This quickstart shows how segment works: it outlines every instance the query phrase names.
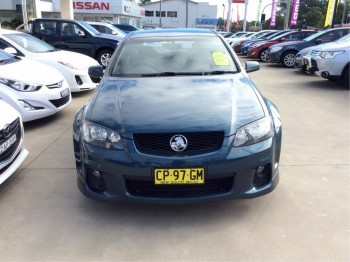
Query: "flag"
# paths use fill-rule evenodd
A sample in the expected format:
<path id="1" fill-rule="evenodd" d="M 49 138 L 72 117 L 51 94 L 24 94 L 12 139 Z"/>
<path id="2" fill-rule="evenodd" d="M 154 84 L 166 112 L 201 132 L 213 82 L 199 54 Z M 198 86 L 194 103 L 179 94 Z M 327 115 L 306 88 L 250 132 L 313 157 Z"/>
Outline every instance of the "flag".
<path id="1" fill-rule="evenodd" d="M 276 25 L 276 21 L 277 5 L 277 0 L 272 0 L 271 18 L 270 21 L 270 27 L 275 27 Z"/>
<path id="2" fill-rule="evenodd" d="M 292 14 L 291 21 L 290 25 L 293 26 L 297 25 L 298 14 L 300 5 L 300 0 L 293 0 L 293 5 Z"/>
<path id="3" fill-rule="evenodd" d="M 336 0 L 329 0 L 328 3 L 327 12 L 326 14 L 324 27 L 326 28 L 327 27 L 332 26 L 333 19 L 335 8 L 335 6 Z"/>

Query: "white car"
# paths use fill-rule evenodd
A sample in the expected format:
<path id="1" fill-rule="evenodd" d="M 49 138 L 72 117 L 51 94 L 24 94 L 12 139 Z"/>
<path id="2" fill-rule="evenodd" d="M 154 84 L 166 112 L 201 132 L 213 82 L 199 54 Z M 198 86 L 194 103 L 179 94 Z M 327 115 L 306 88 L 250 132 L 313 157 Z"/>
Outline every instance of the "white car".
<path id="1" fill-rule="evenodd" d="M 23 147 L 23 139 L 24 131 L 22 122 L 21 117 L 17 111 L 9 105 L 0 99 L 0 110 L 1 114 L 0 121 L 0 185 L 7 179 L 15 172 L 25 159 L 29 152 Z"/>
<path id="2" fill-rule="evenodd" d="M 69 105 L 71 101 L 71 96 L 69 87 L 67 82 L 59 72 L 53 68 L 38 62 L 24 58 L 17 57 L 0 50 L 0 98 L 14 108 L 20 113 L 23 122 L 30 121 L 52 115 L 60 111 Z M 1 118 L 7 114 L 1 113 Z"/>
<path id="3" fill-rule="evenodd" d="M 86 21 L 87 23 L 93 27 L 98 31 L 101 33 L 106 34 L 119 35 L 117 36 L 125 37 L 126 35 L 126 33 L 125 33 L 119 29 L 115 27 L 111 24 L 103 22 L 94 22 Z"/>
<path id="4" fill-rule="evenodd" d="M 346 86 L 349 86 L 349 82 L 350 48 L 350 35 L 346 35 L 338 40 L 337 41 L 313 47 L 309 53 L 303 57 L 302 62 L 308 72 L 312 74 L 315 74 L 329 80 L 339 80 L 343 81 Z"/>
<path id="5" fill-rule="evenodd" d="M 0 29 L 0 48 L 15 55 L 35 60 L 55 68 L 64 76 L 72 92 L 78 92 L 86 90 L 90 90 L 96 88 L 97 84 L 88 76 L 88 67 L 98 65 L 98 62 L 92 58 L 82 54 L 74 52 L 59 50 L 32 36 L 18 31 Z"/>

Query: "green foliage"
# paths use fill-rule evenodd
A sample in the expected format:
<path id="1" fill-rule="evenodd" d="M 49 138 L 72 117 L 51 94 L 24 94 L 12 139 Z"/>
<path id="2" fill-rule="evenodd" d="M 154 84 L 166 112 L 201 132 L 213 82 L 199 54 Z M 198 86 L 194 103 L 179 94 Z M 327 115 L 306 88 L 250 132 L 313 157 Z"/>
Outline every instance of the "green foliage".
<path id="1" fill-rule="evenodd" d="M 141 4 L 147 4 L 151 2 L 151 0 L 140 0 Z"/>

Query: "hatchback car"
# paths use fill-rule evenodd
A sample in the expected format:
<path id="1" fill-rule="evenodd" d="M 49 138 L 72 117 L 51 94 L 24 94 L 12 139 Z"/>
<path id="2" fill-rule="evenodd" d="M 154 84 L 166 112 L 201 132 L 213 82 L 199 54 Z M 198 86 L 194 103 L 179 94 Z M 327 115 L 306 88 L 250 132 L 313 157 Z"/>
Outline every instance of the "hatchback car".
<path id="1" fill-rule="evenodd" d="M 55 69 L 38 62 L 24 58 L 21 58 L 0 50 L 0 98 L 17 110 L 21 115 L 23 122 L 29 121 L 49 116 L 59 112 L 70 104 L 71 100 L 70 90 L 67 82 L 62 75 Z"/>
<path id="2" fill-rule="evenodd" d="M 13 108 L 2 100 L 0 98 L 0 112 L 2 112 L 0 119 L 0 185 L 12 175 L 19 167 L 28 155 L 28 151 L 24 148 L 23 144 L 24 132 L 23 126 L 20 114 Z"/>
<path id="3" fill-rule="evenodd" d="M 221 36 L 211 30 L 201 29 L 166 29 L 140 31 L 129 35 L 121 42 L 104 74 L 101 67 L 90 68 L 90 74 L 95 77 L 104 76 L 89 103 L 80 109 L 76 114 L 73 125 L 73 140 L 79 190 L 88 197 L 101 200 L 117 201 L 122 200 L 159 203 L 183 203 L 236 198 L 253 198 L 269 193 L 277 186 L 279 175 L 279 165 L 282 127 L 278 110 L 270 101 L 263 97 L 246 73 L 260 69 L 258 62 L 247 61 L 244 69 L 234 52 Z"/>
<path id="4" fill-rule="evenodd" d="M 303 49 L 308 47 L 335 41 L 344 36 L 350 33 L 350 28 L 332 28 L 317 33 L 310 36 L 300 41 L 295 41 L 277 44 L 272 46 L 267 50 L 268 62 L 273 63 L 277 63 L 282 65 L 285 67 L 290 68 L 294 67 L 295 63 L 295 59 L 298 52 Z"/>
<path id="5" fill-rule="evenodd" d="M 72 92 L 79 92 L 94 89 L 97 84 L 93 82 L 93 81 L 88 74 L 88 68 L 91 66 L 98 65 L 97 61 L 85 55 L 73 52 L 57 49 L 42 41 L 30 35 L 16 31 L 8 30 L 0 30 L 0 48 L 15 55 L 35 60 L 57 69 L 65 78 Z"/>

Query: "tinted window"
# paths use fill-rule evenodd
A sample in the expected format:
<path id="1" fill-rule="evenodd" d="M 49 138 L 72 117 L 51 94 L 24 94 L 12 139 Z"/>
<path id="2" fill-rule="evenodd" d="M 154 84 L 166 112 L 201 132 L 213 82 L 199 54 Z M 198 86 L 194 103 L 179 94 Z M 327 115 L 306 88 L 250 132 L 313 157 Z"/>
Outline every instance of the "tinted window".
<path id="1" fill-rule="evenodd" d="M 120 51 L 113 66 L 112 71 L 112 76 L 121 76 L 147 74 L 157 74 L 166 72 L 179 73 L 199 73 L 217 71 L 238 71 L 231 55 L 219 38 L 215 37 L 197 37 L 196 39 L 183 37 L 170 37 L 165 39 L 148 39 L 147 42 L 135 39 L 131 39 L 122 46 Z"/>
<path id="2" fill-rule="evenodd" d="M 40 21 L 36 24 L 38 25 L 34 27 L 34 32 L 38 33 L 42 35 L 56 35 L 57 31 L 57 22 L 55 21 Z"/>

